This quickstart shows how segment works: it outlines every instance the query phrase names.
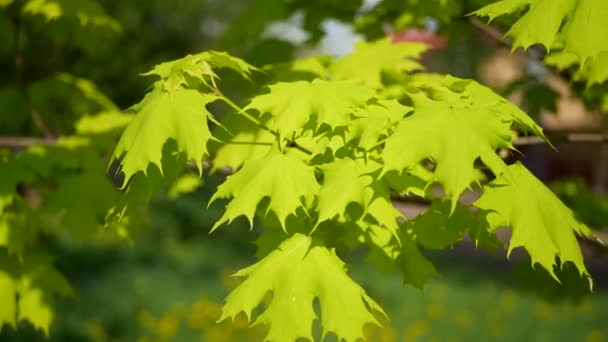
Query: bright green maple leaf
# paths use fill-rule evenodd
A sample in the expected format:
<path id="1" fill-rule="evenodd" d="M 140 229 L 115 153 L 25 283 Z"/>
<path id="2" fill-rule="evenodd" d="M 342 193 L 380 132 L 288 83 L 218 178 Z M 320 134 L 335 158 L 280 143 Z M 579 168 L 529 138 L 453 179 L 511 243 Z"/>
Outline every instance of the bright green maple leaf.
<path id="1" fill-rule="evenodd" d="M 113 153 L 113 158 L 119 159 L 124 155 L 121 164 L 121 169 L 125 175 L 125 184 L 137 171 L 143 171 L 146 175 L 149 164 L 153 164 L 162 170 L 161 162 L 163 145 L 170 139 L 175 139 L 178 152 L 185 153 L 188 160 L 193 161 L 201 173 L 203 157 L 207 154 L 207 142 L 212 138 L 207 121 L 213 119 L 205 106 L 219 98 L 208 94 L 203 94 L 197 91 L 180 87 L 170 92 L 163 91 L 157 86 L 137 105 L 132 108 L 138 112 L 125 130 Z"/>
<path id="2" fill-rule="evenodd" d="M 373 196 L 373 190 L 370 186 L 374 178 L 369 174 L 377 169 L 381 166 L 374 162 L 375 168 L 371 165 L 366 165 L 364 161 L 347 158 L 342 159 L 336 159 L 331 163 L 320 166 L 323 173 L 323 183 L 318 195 L 319 200 L 317 205 L 318 217 L 318 223 L 331 219 L 338 216 L 342 219 L 347 207 L 349 203 L 358 203 L 366 210 Z"/>
<path id="3" fill-rule="evenodd" d="M 394 70 L 402 72 L 420 70 L 424 68 L 414 59 L 419 58 L 422 53 L 427 49 L 426 45 L 421 43 L 403 42 L 392 42 L 391 38 L 386 38 L 373 42 L 367 42 L 363 41 L 359 42 L 355 45 L 355 51 L 349 54 L 335 62 L 330 69 L 331 79 L 340 80 L 355 80 L 373 88 L 378 88 L 382 87 L 382 72 L 388 70 Z"/>
<path id="4" fill-rule="evenodd" d="M 608 79 L 608 48 L 607 51 L 603 51 L 597 56 L 593 63 L 588 63 L 581 68 L 573 75 L 573 79 L 579 81 L 586 80 L 588 85 L 600 84 Z M 565 70 L 577 65 L 579 61 L 575 54 L 562 51 L 553 52 L 545 58 L 545 63 L 561 70 Z"/>
<path id="5" fill-rule="evenodd" d="M 413 168 L 425 159 L 432 159 L 436 164 L 433 179 L 443 185 L 446 192 L 451 197 L 453 208 L 461 193 L 479 178 L 474 165 L 478 158 L 496 174 L 501 174 L 504 164 L 495 151 L 500 148 L 513 148 L 511 126 L 516 123 L 524 129 L 542 137 L 542 129 L 521 110 L 489 89 L 472 80 L 461 80 L 451 77 L 441 78 L 423 77 L 420 85 L 424 91 L 431 94 L 432 99 L 422 92 L 408 94 L 414 106 L 414 113 L 400 121 L 394 133 L 386 139 L 386 145 L 382 153 L 385 173 L 392 170 L 400 171 Z"/>
<path id="6" fill-rule="evenodd" d="M 350 81 L 328 81 L 317 79 L 313 81 L 281 82 L 269 86 L 270 92 L 255 97 L 243 110 L 256 109 L 262 116 L 268 112 L 271 116 L 266 125 L 284 137 L 291 138 L 294 134 L 299 135 L 303 133 L 305 124 L 315 125 L 311 129 L 316 132 L 321 126 L 326 125 L 332 130 L 341 127 L 346 127 L 350 124 L 352 113 L 358 108 L 365 106 L 366 102 L 375 97 L 375 92 L 370 88 L 356 84 Z"/>
<path id="7" fill-rule="evenodd" d="M 363 209 L 364 215 L 368 214 L 381 225 L 385 227 L 397 237 L 397 218 L 402 217 L 401 213 L 392 206 L 388 189 L 382 181 L 377 179 L 381 165 L 370 160 L 366 162 L 360 159 L 356 160 L 348 158 L 342 158 L 321 166 L 320 167 L 323 172 L 323 184 L 318 194 L 317 212 L 319 213 L 317 224 L 321 223 L 336 217 L 343 220 L 349 203 L 358 203 Z"/>
<path id="8" fill-rule="evenodd" d="M 285 230 L 285 219 L 290 215 L 295 214 L 298 208 L 305 208 L 311 205 L 320 186 L 316 181 L 314 168 L 305 164 L 302 160 L 293 154 L 284 154 L 275 147 L 271 150 L 264 157 L 247 161 L 240 170 L 228 177 L 224 183 L 220 185 L 210 201 L 210 204 L 217 199 L 234 197 L 226 207 L 225 213 L 215 224 L 212 231 L 225 222 L 231 223 L 236 217 L 244 215 L 248 220 L 251 227 L 253 224 L 253 218 L 259 203 L 267 196 L 270 200 L 267 211 L 273 210 Z"/>
<path id="9" fill-rule="evenodd" d="M 491 229 L 496 229 L 503 226 L 509 226 L 513 229 L 508 249 L 508 254 L 516 247 L 524 247 L 530 254 L 533 266 L 536 262 L 544 268 L 557 280 L 554 270 L 558 256 L 562 263 L 571 262 L 576 266 L 581 274 L 591 279 L 585 267 L 580 249 L 575 234 L 591 238 L 592 234 L 588 227 L 576 219 L 572 211 L 563 204 L 551 191 L 519 162 L 506 168 L 502 175 L 485 186 L 482 197 L 473 205 L 488 211 L 486 217 Z"/>
<path id="10" fill-rule="evenodd" d="M 397 100 L 384 100 L 360 109 L 354 113 L 355 118 L 351 121 L 351 125 L 348 130 L 348 138 L 353 139 L 357 139 L 358 146 L 366 150 L 369 150 L 378 145 L 378 140 L 382 137 L 388 136 L 391 129 L 407 114 L 414 108 L 402 105 Z"/>
<path id="11" fill-rule="evenodd" d="M 332 57 L 321 55 L 298 59 L 285 63 L 269 65 L 263 68 L 271 75 L 272 83 L 283 82 L 300 81 L 304 80 L 311 81 L 317 78 L 326 80 L 328 73 L 327 65 L 331 63 Z"/>
<path id="12" fill-rule="evenodd" d="M 258 158 L 267 154 L 276 138 L 273 134 L 256 125 L 239 113 L 228 113 L 221 122 L 222 127 L 216 128 L 213 134 L 221 143 L 213 141 L 209 144 L 213 152 L 213 170 L 224 167 L 230 167 L 236 171 L 245 161 Z"/>
<path id="13" fill-rule="evenodd" d="M 220 321 L 243 312 L 251 319 L 252 312 L 262 301 L 267 292 L 272 292 L 272 299 L 266 308 L 255 320 L 254 324 L 268 324 L 269 331 L 265 341 L 294 341 L 299 338 L 313 340 L 312 329 L 314 320 L 319 319 L 323 334 L 322 340 L 329 332 L 335 333 L 340 340 L 355 341 L 363 338 L 363 326 L 368 323 L 379 324 L 372 312 L 384 313 L 378 304 L 366 294 L 364 290 L 346 274 L 344 263 L 336 256 L 335 251 L 324 246 L 321 241 L 302 234 L 296 234 L 283 242 L 279 247 L 257 263 L 236 273 L 236 277 L 246 277 L 243 283 L 230 293 L 223 308 Z M 320 302 L 320 318 L 314 313 L 313 302 L 316 298 Z"/>
<path id="14" fill-rule="evenodd" d="M 260 70 L 241 59 L 232 56 L 224 52 L 209 50 L 193 55 L 188 55 L 179 59 L 159 64 L 143 75 L 154 75 L 158 76 L 164 81 L 163 85 L 168 90 L 172 90 L 186 83 L 186 75 L 199 80 L 206 84 L 210 81 L 212 82 L 218 78 L 213 68 L 225 68 L 233 70 L 245 78 L 249 79 L 253 71 Z"/>
<path id="15" fill-rule="evenodd" d="M 608 2 L 604 0 L 502 0 L 479 9 L 473 13 L 479 16 L 486 16 L 491 20 L 502 15 L 516 13 L 523 10 L 527 10 L 506 34 L 514 38 L 513 49 L 520 47 L 526 48 L 537 43 L 544 45 L 548 50 L 552 49 L 556 42 L 563 46 L 565 52 L 572 53 L 577 56 L 583 66 L 588 62 L 606 64 L 605 60 L 596 60 L 600 54 L 608 52 L 608 46 L 605 41 L 608 36 L 608 25 L 604 22 L 608 16 Z M 606 66 L 597 66 L 603 70 Z"/>

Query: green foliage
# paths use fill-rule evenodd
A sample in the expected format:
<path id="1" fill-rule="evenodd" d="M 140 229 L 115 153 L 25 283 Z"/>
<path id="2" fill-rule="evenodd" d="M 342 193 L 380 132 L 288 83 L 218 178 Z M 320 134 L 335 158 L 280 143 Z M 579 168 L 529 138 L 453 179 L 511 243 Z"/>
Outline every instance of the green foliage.
<path id="1" fill-rule="evenodd" d="M 120 140 L 113 154 L 114 158 L 122 158 L 122 166 L 121 170 L 125 175 L 125 184 L 138 170 L 147 173 L 148 164 L 153 163 L 161 169 L 162 147 L 168 139 L 174 139 L 177 143 L 178 153 L 185 153 L 188 159 L 194 161 L 198 169 L 202 172 L 202 161 L 207 152 L 206 145 L 211 136 L 207 121 L 211 115 L 205 108 L 208 103 L 216 101 L 217 97 L 211 95 L 201 94 L 197 91 L 180 87 L 170 91 L 164 91 L 158 86 L 133 108 L 138 111 L 138 115 L 130 122 Z"/>
<path id="2" fill-rule="evenodd" d="M 598 229 L 605 229 L 608 221 L 608 198 L 604 195 L 599 195 L 592 191 L 583 179 L 563 179 L 565 180 L 555 181 L 550 184 L 551 189 L 568 207 L 572 209 L 580 220 L 591 227 Z"/>
<path id="3" fill-rule="evenodd" d="M 250 318 L 252 312 L 262 301 L 268 291 L 272 291 L 272 298 L 266 308 L 256 319 L 254 324 L 266 324 L 270 326 L 266 340 L 277 341 L 291 341 L 300 338 L 312 339 L 312 323 L 318 317 L 313 308 L 313 300 L 318 297 L 320 305 L 320 320 L 324 337 L 330 332 L 351 342 L 364 337 L 362 328 L 365 323 L 378 323 L 372 312 L 383 313 L 382 309 L 367 295 L 363 289 L 347 276 L 344 269 L 345 265 L 336 255 L 334 250 L 327 248 L 322 241 L 300 234 L 295 234 L 280 244 L 278 248 L 265 257 L 256 264 L 237 272 L 234 276 L 247 278 L 227 298 L 220 320 L 235 316 L 243 310 Z"/>
<path id="4" fill-rule="evenodd" d="M 507 34 L 514 38 L 513 49 L 520 47 L 526 49 L 535 44 L 542 44 L 548 51 L 559 50 L 578 60 L 582 67 L 590 63 L 589 83 L 603 82 L 607 75 L 605 71 L 608 66 L 608 60 L 605 56 L 608 52 L 604 39 L 608 34 L 608 29 L 603 21 L 608 13 L 608 3 L 601 0 L 560 0 L 556 1 L 544 0 L 502 0 L 477 10 L 473 14 L 486 17 L 491 21 L 497 17 L 504 15 L 525 12 L 513 25 Z"/>
<path id="5" fill-rule="evenodd" d="M 494 152 L 500 148 L 513 148 L 511 141 L 511 126 L 516 123 L 525 130 L 542 137 L 542 129 L 517 107 L 476 82 L 450 78 L 422 77 L 419 82 L 418 92 L 409 95 L 414 107 L 414 114 L 402 120 L 393 134 L 386 141 L 386 147 L 382 155 L 385 171 L 399 171 L 412 168 L 425 159 L 432 158 L 436 166 L 433 176 L 434 180 L 442 184 L 455 205 L 458 198 L 467 187 L 476 180 L 475 162 L 478 158 L 497 176 L 503 172 L 504 164 Z M 407 146 L 417 146 L 417 149 L 408 149 Z M 435 144 L 424 143 L 430 140 Z"/>
<path id="6" fill-rule="evenodd" d="M 333 79 L 340 80 L 344 79 L 358 81 L 373 88 L 378 88 L 382 87 L 382 81 L 381 77 L 384 70 L 396 70 L 402 72 L 407 72 L 421 70 L 422 66 L 415 61 L 426 49 L 425 44 L 415 44 L 393 43 L 390 38 L 385 38 L 375 42 L 369 43 L 362 41 L 357 43 L 354 52 L 342 58 L 335 63 L 330 70 Z M 366 68 L 361 69 L 361 65 L 366 65 Z"/>
<path id="7" fill-rule="evenodd" d="M 322 339 L 332 333 L 340 340 L 354 341 L 364 337 L 364 325 L 379 325 L 385 311 L 346 273 L 347 267 L 338 254 L 364 245 L 368 260 L 381 271 L 400 272 L 404 283 L 421 289 L 439 272 L 424 250 L 443 250 L 457 244 L 467 233 L 477 245 L 491 250 L 501 245 L 494 232 L 505 225 L 513 229 L 508 252 L 520 246 L 558 282 L 569 266 L 592 283 L 575 236 L 594 237 L 569 209 L 520 163 L 509 165 L 502 158 L 504 150 L 514 150 L 513 139 L 519 134 L 531 134 L 546 140 L 542 129 L 523 111 L 488 88 L 472 80 L 424 72 L 420 59 L 426 47 L 419 43 L 395 43 L 386 38 L 359 42 L 352 53 L 340 58 L 312 57 L 259 68 L 227 53 L 209 50 L 157 65 L 143 75 L 157 78 L 141 101 L 123 112 L 89 80 L 63 73 L 26 80 L 20 65 L 20 46 L 15 53 L 15 84 L 1 85 L 0 110 L 15 111 L 15 120 L 0 119 L 1 132 L 29 132 L 34 128 L 47 139 L 21 152 L 3 151 L 0 157 L 0 288 L 4 308 L 0 308 L 0 324 L 28 320 L 47 333 L 53 317 L 53 296 L 71 294 L 71 288 L 46 255 L 46 237 L 77 244 L 100 237 L 134 241 L 142 210 L 161 188 L 173 199 L 201 186 L 204 164 L 215 170 L 228 165 L 233 173 L 217 188 L 208 205 L 221 198 L 229 201 L 211 231 L 244 215 L 252 230 L 258 217 L 269 229 L 258 239 L 258 262 L 234 274 L 245 280 L 227 297 L 220 321 L 244 314 L 251 323 L 267 327 L 266 341 L 313 339 L 313 328 L 318 320 Z M 578 77 L 601 83 L 606 75 L 603 17 L 608 9 L 600 0 L 503 0 L 474 13 L 492 18 L 527 10 L 508 33 L 515 38 L 514 48 L 539 43 L 558 53 L 547 58 L 564 69 L 580 62 Z M 384 1 L 360 14 L 361 1 L 255 1 L 252 11 L 240 18 L 254 17 L 252 25 L 229 29 L 223 38 L 226 45 L 250 34 L 259 36 L 269 20 L 288 18 L 296 10 L 304 14 L 304 26 L 314 42 L 321 37 L 320 23 L 330 17 L 352 22 L 359 16 L 358 30 L 378 32 L 381 21 L 394 21 L 396 29 L 421 25 L 427 15 L 436 14 L 444 24 L 466 9 L 466 5 L 444 1 Z M 74 31 L 84 50 L 92 47 L 99 32 L 120 32 L 120 25 L 96 1 L 30 0 L 22 4 L 0 0 L 1 7 L 16 9 L 15 15 L 49 28 L 50 36 L 62 38 Z M 407 218 L 392 205 L 392 195 L 417 196 L 431 204 L 426 212 L 415 218 Z M 236 102 L 220 90 L 231 80 L 245 91 Z M 466 189 L 482 193 L 473 205 L 459 201 Z M 118 139 L 106 169 L 107 152 Z M 20 19 L 7 24 L 19 32 Z M 192 163 L 199 175 L 184 172 Z M 487 175 L 495 179 L 481 186 Z M 225 77 L 221 69 L 233 71 Z"/>
<path id="8" fill-rule="evenodd" d="M 37 327 L 41 329 L 48 335 L 50 326 L 53 319 L 53 295 L 58 294 L 63 296 L 72 295 L 72 290 L 66 279 L 52 267 L 51 260 L 47 255 L 33 255 L 23 260 L 18 260 L 1 254 L 0 259 L 0 298 L 3 304 L 3 308 L 0 312 L 0 324 L 8 324 L 14 327 L 18 321 L 27 320 Z"/>
<path id="9" fill-rule="evenodd" d="M 349 124 L 353 110 L 366 104 L 374 95 L 373 90 L 350 81 L 331 82 L 317 79 L 310 82 L 305 81 L 283 82 L 269 86 L 270 92 L 254 97 L 244 110 L 254 109 L 263 114 L 268 113 L 273 116 L 266 125 L 283 137 L 301 136 L 308 128 L 315 134 L 325 126 L 331 131 L 345 127 Z"/>
<path id="10" fill-rule="evenodd" d="M 284 154 L 275 147 L 268 154 L 261 158 L 251 160 L 238 171 L 232 175 L 220 186 L 210 202 L 211 203 L 218 198 L 235 197 L 226 207 L 226 211 L 223 217 L 214 225 L 213 230 L 226 221 L 230 223 L 233 219 L 241 215 L 246 216 L 253 228 L 253 218 L 259 203 L 267 196 L 270 200 L 267 210 L 272 210 L 277 216 L 282 226 L 286 231 L 285 221 L 290 214 L 295 214 L 298 208 L 304 208 L 311 205 L 318 187 L 313 168 L 305 164 L 301 159 L 292 154 Z"/>
<path id="11" fill-rule="evenodd" d="M 479 208 L 488 211 L 486 218 L 492 230 L 505 226 L 511 226 L 513 231 L 508 250 L 509 254 L 514 248 L 524 247 L 530 255 L 533 264 L 538 263 L 543 267 L 557 280 L 554 270 L 557 255 L 562 263 L 572 262 L 583 276 L 588 276 L 576 238 L 575 234 L 587 237 L 592 237 L 591 231 L 584 224 L 577 220 L 571 210 L 566 207 L 546 186 L 532 175 L 520 162 L 508 167 L 500 177 L 486 185 L 482 196 L 474 205 Z"/>

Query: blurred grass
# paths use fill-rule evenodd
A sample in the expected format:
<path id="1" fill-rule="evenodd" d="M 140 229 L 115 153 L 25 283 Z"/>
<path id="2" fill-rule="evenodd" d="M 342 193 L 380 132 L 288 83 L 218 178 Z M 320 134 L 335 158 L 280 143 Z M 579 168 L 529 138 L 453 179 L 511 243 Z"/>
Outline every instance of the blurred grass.
<path id="1" fill-rule="evenodd" d="M 50 341 L 260 341 L 264 333 L 264 327 L 247 329 L 248 325 L 243 314 L 233 323 L 227 321 L 217 324 L 223 299 L 239 281 L 229 275 L 253 262 L 255 231 L 251 232 L 242 221 L 208 235 L 210 225 L 221 213 L 221 204 L 206 210 L 204 206 L 218 179 L 208 178 L 202 190 L 181 197 L 174 201 L 164 198 L 157 199 L 151 210 L 152 229 L 139 237 L 134 246 L 99 244 L 79 247 L 59 246 L 58 266 L 73 283 L 78 296 L 59 301 L 56 321 L 51 330 Z M 350 274 L 366 288 L 371 296 L 383 305 L 390 318 L 384 328 L 365 327 L 370 341 L 602 341 L 608 339 L 608 329 L 604 322 L 608 312 L 608 293 L 601 277 L 596 281 L 595 292 L 587 294 L 576 279 L 572 281 L 574 292 L 550 280 L 545 273 L 532 271 L 525 259 L 517 266 L 490 255 L 460 247 L 453 250 L 429 255 L 442 274 L 422 291 L 403 285 L 400 276 L 380 274 L 364 260 L 364 254 L 360 250 L 344 256 L 351 264 Z M 44 337 L 24 322 L 16 332 L 5 327 L 0 335 L 0 341 L 44 341 Z"/>

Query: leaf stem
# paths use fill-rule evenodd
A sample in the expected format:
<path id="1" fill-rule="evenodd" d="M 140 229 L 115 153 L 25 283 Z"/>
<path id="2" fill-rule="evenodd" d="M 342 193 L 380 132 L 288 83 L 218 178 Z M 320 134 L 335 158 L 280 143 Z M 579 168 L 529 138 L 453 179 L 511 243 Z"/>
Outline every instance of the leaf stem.
<path id="1" fill-rule="evenodd" d="M 277 139 L 281 138 L 279 133 L 273 130 L 254 117 L 248 113 L 227 97 L 223 95 L 221 91 L 217 87 L 212 90 L 220 96 L 221 96 L 222 100 L 241 115 L 259 127 L 265 130 L 274 135 Z M 304 147 L 299 145 L 293 140 L 288 140 L 287 146 L 295 148 L 309 155 L 313 153 Z"/>
<path id="2" fill-rule="evenodd" d="M 274 144 L 273 142 L 257 142 L 239 141 L 229 141 L 224 143 L 226 143 L 226 144 L 245 145 L 259 145 L 270 146 Z"/>

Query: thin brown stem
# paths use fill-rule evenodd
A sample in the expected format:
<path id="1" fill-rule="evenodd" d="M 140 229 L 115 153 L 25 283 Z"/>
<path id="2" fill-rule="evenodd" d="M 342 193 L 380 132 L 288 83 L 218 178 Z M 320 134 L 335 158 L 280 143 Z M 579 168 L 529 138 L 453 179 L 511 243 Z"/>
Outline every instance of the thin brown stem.
<path id="1" fill-rule="evenodd" d="M 42 138 L 42 139 L 26 137 L 0 137 L 0 148 L 23 149 L 29 148 L 29 147 L 37 145 L 54 145 L 57 143 L 57 139 L 51 138 Z"/>

